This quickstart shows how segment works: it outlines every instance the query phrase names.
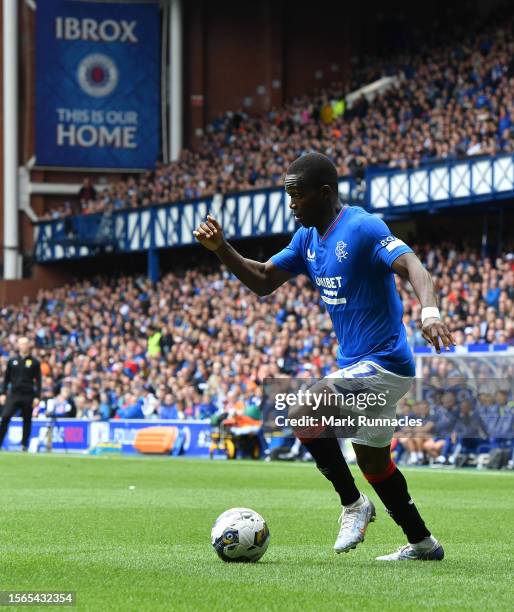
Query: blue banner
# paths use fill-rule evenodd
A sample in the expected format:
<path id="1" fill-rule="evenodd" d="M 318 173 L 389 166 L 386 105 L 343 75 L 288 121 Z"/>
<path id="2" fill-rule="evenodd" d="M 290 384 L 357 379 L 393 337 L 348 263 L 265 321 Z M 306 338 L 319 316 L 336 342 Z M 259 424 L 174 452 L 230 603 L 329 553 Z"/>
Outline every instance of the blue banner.
<path id="1" fill-rule="evenodd" d="M 109 442 L 117 442 L 121 444 L 122 452 L 132 454 L 140 454 L 134 447 L 134 442 L 137 432 L 141 429 L 149 427 L 162 426 L 175 427 L 182 435 L 182 445 L 183 453 L 188 456 L 209 456 L 210 438 L 210 433 L 211 429 L 210 424 L 202 421 L 162 420 L 157 421 L 151 420 L 130 420 L 114 419 L 109 422 Z"/>
<path id="2" fill-rule="evenodd" d="M 64 451 L 85 452 L 105 443 L 121 444 L 121 452 L 131 454 L 140 454 L 134 447 L 135 436 L 139 430 L 150 427 L 163 426 L 176 428 L 181 437 L 181 451 L 188 456 L 198 456 L 209 457 L 210 437 L 211 428 L 209 422 L 192 420 L 157 420 L 115 419 L 108 421 L 91 421 L 79 419 L 57 419 L 53 421 L 44 419 L 33 419 L 29 448 L 30 452 L 44 452 L 48 443 L 48 437 L 51 436 L 53 451 Z M 6 450 L 20 450 L 22 437 L 22 418 L 15 417 L 11 421 L 3 446 Z"/>
<path id="3" fill-rule="evenodd" d="M 90 429 L 90 421 L 75 419 L 56 419 L 53 422 L 47 419 L 33 419 L 29 447 L 32 452 L 37 452 L 45 449 L 48 442 L 49 433 L 51 437 L 52 450 L 86 451 L 89 447 Z M 22 437 L 22 418 L 13 418 L 10 423 L 6 438 L 4 440 L 3 448 L 9 450 L 20 450 Z M 49 426 L 51 427 L 50 433 Z"/>
<path id="4" fill-rule="evenodd" d="M 37 3 L 36 48 L 36 160 L 38 165 L 51 166 L 103 168 L 153 168 L 159 153 L 160 79 L 160 34 L 158 4 L 121 4 L 93 2 L 85 0 L 45 0 Z"/>

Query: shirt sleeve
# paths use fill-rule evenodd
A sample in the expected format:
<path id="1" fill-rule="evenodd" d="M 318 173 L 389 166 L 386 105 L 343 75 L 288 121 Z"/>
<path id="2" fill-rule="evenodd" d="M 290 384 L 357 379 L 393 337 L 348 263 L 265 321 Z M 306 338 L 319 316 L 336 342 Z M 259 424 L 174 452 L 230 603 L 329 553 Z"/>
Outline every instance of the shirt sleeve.
<path id="1" fill-rule="evenodd" d="M 390 270 L 394 261 L 402 254 L 413 252 L 411 248 L 402 240 L 394 236 L 384 221 L 374 215 L 367 221 L 364 228 L 365 239 L 371 255 L 371 259 L 374 264 L 382 265 Z"/>
<path id="2" fill-rule="evenodd" d="M 302 274 L 308 274 L 303 253 L 303 242 L 302 227 L 294 234 L 290 243 L 283 250 L 271 257 L 271 261 L 276 265 L 295 275 Z"/>

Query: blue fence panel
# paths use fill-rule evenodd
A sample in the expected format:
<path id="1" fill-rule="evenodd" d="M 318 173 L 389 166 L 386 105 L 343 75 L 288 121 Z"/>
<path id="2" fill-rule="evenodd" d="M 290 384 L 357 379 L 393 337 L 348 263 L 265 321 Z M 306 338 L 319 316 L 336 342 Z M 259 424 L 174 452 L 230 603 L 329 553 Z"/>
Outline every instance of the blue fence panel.
<path id="1" fill-rule="evenodd" d="M 514 197 L 514 156 L 510 154 L 493 157 L 483 157 L 432 164 L 423 167 L 401 171 L 393 169 L 380 171 L 368 170 L 366 174 L 367 188 L 367 204 L 371 210 L 379 210 L 386 213 L 401 210 L 419 210 L 428 208 L 468 204 L 505 199 Z"/>
<path id="2" fill-rule="evenodd" d="M 119 211 L 113 213 L 113 236 L 111 248 L 119 252 L 133 252 L 173 247 L 195 243 L 192 232 L 210 211 L 220 222 L 228 239 L 285 234 L 295 230 L 295 220 L 288 207 L 289 197 L 281 187 L 199 199 L 194 201 L 164 205 L 143 209 Z M 382 213 L 387 218 L 394 218 L 395 214 L 514 198 L 514 154 L 453 161 L 402 171 L 392 169 L 378 171 L 368 170 L 366 174 L 363 205 L 369 210 Z M 95 231 L 100 231 L 102 214 L 37 223 L 35 231 L 35 258 L 39 262 L 90 256 L 98 253 L 98 244 L 93 244 Z M 357 191 L 355 181 L 345 178 L 339 184 L 340 195 L 344 201 L 354 201 Z M 75 236 L 75 245 L 72 239 L 64 240 L 68 234 Z"/>

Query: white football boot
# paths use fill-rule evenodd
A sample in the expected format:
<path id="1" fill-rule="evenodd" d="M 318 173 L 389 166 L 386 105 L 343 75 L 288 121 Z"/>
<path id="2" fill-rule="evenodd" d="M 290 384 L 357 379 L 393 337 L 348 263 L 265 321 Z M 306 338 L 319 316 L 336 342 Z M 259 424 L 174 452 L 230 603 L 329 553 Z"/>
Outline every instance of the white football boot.
<path id="1" fill-rule="evenodd" d="M 408 544 L 400 548 L 395 552 L 391 554 L 377 557 L 376 560 L 385 561 L 427 560 L 434 560 L 439 561 L 444 558 L 444 550 L 442 546 L 433 536 L 430 536 L 418 544 Z"/>
<path id="2" fill-rule="evenodd" d="M 375 521 L 376 513 L 374 505 L 363 493 L 360 498 L 353 504 L 343 507 L 343 511 L 339 520 L 341 526 L 333 549 L 338 553 L 347 552 L 351 549 L 355 549 L 358 544 L 364 541 L 365 532 L 370 522 Z"/>

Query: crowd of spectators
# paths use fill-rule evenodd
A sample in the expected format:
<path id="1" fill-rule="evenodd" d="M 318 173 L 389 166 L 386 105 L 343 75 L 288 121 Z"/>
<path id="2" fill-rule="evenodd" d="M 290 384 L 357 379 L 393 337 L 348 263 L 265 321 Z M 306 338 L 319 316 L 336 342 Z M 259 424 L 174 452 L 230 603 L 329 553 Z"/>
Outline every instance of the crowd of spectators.
<path id="1" fill-rule="evenodd" d="M 365 168 L 370 166 L 396 168 L 414 167 L 437 160 L 445 160 L 514 151 L 514 35 L 512 21 L 506 20 L 502 25 L 469 35 L 462 40 L 409 57 L 401 56 L 381 67 L 381 71 L 398 75 L 399 83 L 369 102 L 362 96 L 350 109 L 345 101 L 345 86 L 340 83 L 326 90 L 294 99 L 282 108 L 275 108 L 260 116 L 251 116 L 243 109 L 225 114 L 206 127 L 205 134 L 196 151 L 183 150 L 179 160 L 168 165 L 159 165 L 156 171 L 115 183 L 98 193 L 88 184 L 81 190 L 79 207 L 69 203 L 46 214 L 49 218 L 76 213 L 89 214 L 109 209 L 116 210 L 187 200 L 219 193 L 223 194 L 280 185 L 287 165 L 306 150 L 317 150 L 326 154 L 334 161 L 341 176 L 363 177 Z M 361 79 L 369 78 L 371 71 L 361 69 Z M 380 76 L 375 65 L 373 77 Z"/>
<path id="2" fill-rule="evenodd" d="M 429 244 L 419 245 L 417 249 L 418 254 L 432 275 L 445 321 L 453 333 L 458 345 L 471 344 L 514 344 L 514 259 L 512 253 L 506 253 L 495 259 L 481 258 L 478 252 L 468 249 L 458 250 L 449 242 L 435 248 Z M 417 324 L 421 317 L 420 305 L 410 285 L 404 281 L 399 281 L 399 289 L 403 302 L 405 314 L 404 322 L 414 345 L 423 343 Z"/>
<path id="3" fill-rule="evenodd" d="M 277 290 L 271 297 L 257 298 L 224 269 L 201 265 L 179 272 L 167 272 L 155 286 L 147 278 L 134 276 L 98 277 L 53 290 L 41 290 L 37 301 L 2 308 L 0 323 L 0 363 L 3 369 L 19 335 L 30 336 L 42 365 L 43 389 L 40 411 L 48 410 L 48 400 L 56 414 L 70 414 L 90 419 L 127 418 L 208 418 L 221 411 L 238 412 L 260 405 L 264 377 L 287 375 L 321 377 L 334 370 L 337 344 L 330 320 L 316 290 L 307 278 L 300 276 Z M 458 252 L 449 244 L 434 248 L 419 246 L 417 250 L 434 277 L 443 315 L 459 344 L 514 344 L 514 259 L 507 252 L 495 260 L 483 259 L 471 250 Z M 411 345 L 424 345 L 418 326 L 420 315 L 418 302 L 404 281 L 397 279 L 405 311 L 405 323 Z"/>
<path id="4" fill-rule="evenodd" d="M 509 379 L 494 378 L 490 369 L 483 373 L 477 372 L 479 385 L 463 380 L 462 375 L 445 377 L 435 389 L 426 384 L 423 393 L 425 399 L 416 402 L 411 398 L 403 399 L 400 409 L 403 416 L 421 421 L 423 425 L 403 428 L 397 432 L 394 447 L 396 460 L 411 465 L 431 465 L 435 467 L 443 465 L 466 466 L 472 458 L 475 466 L 480 456 L 494 452 L 501 456 L 501 464 L 493 467 L 506 467 L 514 457 L 514 402 L 512 398 L 512 384 Z M 496 366 L 497 370 L 512 377 L 512 365 Z"/>

